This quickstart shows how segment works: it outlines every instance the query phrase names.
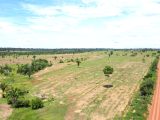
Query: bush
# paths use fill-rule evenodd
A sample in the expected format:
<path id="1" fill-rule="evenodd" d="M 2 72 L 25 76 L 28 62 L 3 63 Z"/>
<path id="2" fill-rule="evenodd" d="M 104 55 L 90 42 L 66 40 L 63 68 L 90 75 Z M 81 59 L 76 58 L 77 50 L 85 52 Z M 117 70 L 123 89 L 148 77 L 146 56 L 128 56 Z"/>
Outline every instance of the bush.
<path id="1" fill-rule="evenodd" d="M 105 69 L 104 67 L 103 71 L 106 77 L 107 76 L 108 76 L 113 73 L 113 68 L 110 66 L 105 66 Z"/>
<path id="2" fill-rule="evenodd" d="M 48 67 L 50 65 L 47 60 L 43 59 L 36 59 L 38 60 L 33 60 L 31 64 L 33 73 L 43 69 L 46 67 Z"/>
<path id="3" fill-rule="evenodd" d="M 31 104 L 31 108 L 34 109 L 38 109 L 43 107 L 44 105 L 43 106 L 43 102 L 40 98 L 36 98 L 32 100 Z"/>
<path id="4" fill-rule="evenodd" d="M 8 76 L 11 71 L 12 73 L 12 68 L 10 66 L 6 65 L 4 66 L 0 66 L 0 73 L 6 75 L 4 76 Z"/>
<path id="5" fill-rule="evenodd" d="M 2 97 L 5 98 L 5 96 L 4 92 L 8 86 L 6 83 L 2 82 L 1 84 L 0 82 L 0 88 L 2 91 Z"/>
<path id="6" fill-rule="evenodd" d="M 61 58 L 59 62 L 60 63 L 64 63 L 64 62 Z"/>
<path id="7" fill-rule="evenodd" d="M 152 94 L 154 85 L 154 81 L 151 79 L 146 79 L 148 80 L 144 80 L 146 81 L 142 83 L 140 87 L 140 90 L 141 96 L 148 96 Z"/>
<path id="8" fill-rule="evenodd" d="M 3 93 L 7 87 L 7 84 L 5 82 L 1 82 L 3 83 L 0 83 L 0 87 L 2 91 Z"/>
<path id="9" fill-rule="evenodd" d="M 133 56 L 137 56 L 138 53 L 132 53 L 130 56 L 135 57 Z"/>
<path id="10" fill-rule="evenodd" d="M 29 107 L 30 107 L 30 101 L 28 100 L 18 100 L 13 104 L 11 105 L 15 108 Z"/>
<path id="11" fill-rule="evenodd" d="M 30 78 L 31 74 L 32 74 L 41 70 L 47 67 L 52 66 L 51 61 L 50 64 L 47 60 L 43 59 L 35 59 L 37 60 L 33 60 L 30 66 L 30 64 L 27 64 L 19 66 L 18 67 L 17 73 L 20 73 L 24 75 L 28 75 Z"/>
<path id="12" fill-rule="evenodd" d="M 77 58 L 76 61 L 78 67 L 79 67 L 81 62 L 80 59 Z"/>
<path id="13" fill-rule="evenodd" d="M 24 95 L 28 93 L 28 91 L 17 88 L 10 87 L 12 88 L 8 88 L 8 90 L 6 92 L 6 96 L 8 104 L 11 104 L 13 108 L 14 107 L 28 107 L 29 106 L 29 102 L 26 100 L 24 100 Z"/>
<path id="14" fill-rule="evenodd" d="M 20 74 L 26 75 L 30 72 L 32 71 L 31 68 L 32 67 L 28 64 L 23 65 L 19 66 L 18 67 L 17 73 L 22 73 Z"/>

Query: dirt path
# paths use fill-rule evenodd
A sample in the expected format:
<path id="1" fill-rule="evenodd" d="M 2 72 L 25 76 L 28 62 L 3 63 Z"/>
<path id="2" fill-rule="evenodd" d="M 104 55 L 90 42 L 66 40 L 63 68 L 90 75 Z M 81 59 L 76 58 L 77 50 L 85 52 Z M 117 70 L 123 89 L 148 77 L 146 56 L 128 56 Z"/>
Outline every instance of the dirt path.
<path id="1" fill-rule="evenodd" d="M 156 88 L 154 92 L 153 100 L 151 101 L 153 101 L 150 111 L 149 115 L 148 120 L 160 120 L 160 63 L 159 61 L 158 68 L 157 75 L 158 73 L 157 77 L 157 81 Z"/>
<path id="2" fill-rule="evenodd" d="M 6 120 L 11 114 L 12 113 L 12 109 L 9 105 L 5 104 L 0 104 L 0 120 L 3 119 L 1 120 Z"/>

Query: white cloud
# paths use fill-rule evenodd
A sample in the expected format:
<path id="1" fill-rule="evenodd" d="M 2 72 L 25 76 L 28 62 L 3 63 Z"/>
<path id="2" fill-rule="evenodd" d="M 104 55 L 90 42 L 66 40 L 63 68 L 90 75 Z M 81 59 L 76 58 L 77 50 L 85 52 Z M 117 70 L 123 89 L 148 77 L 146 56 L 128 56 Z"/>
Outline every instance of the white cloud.
<path id="1" fill-rule="evenodd" d="M 15 30 L 15 29 L 14 25 L 9 22 L 4 21 L 0 21 L 0 29 L 1 29 L 6 32 L 14 32 Z"/>
<path id="2" fill-rule="evenodd" d="M 33 13 L 37 15 L 53 16 L 58 15 L 63 15 L 71 17 L 79 18 L 84 19 L 91 18 L 102 17 L 111 16 L 115 16 L 119 14 L 120 14 L 121 10 L 109 4 L 110 3 L 105 4 L 99 3 L 95 3 L 98 5 L 93 7 L 94 6 L 83 7 L 76 5 L 70 5 L 54 6 L 49 6 L 47 7 L 34 5 L 28 4 L 23 4 L 23 7 L 27 10 L 28 10 Z"/>
<path id="3" fill-rule="evenodd" d="M 83 3 L 86 4 L 86 7 L 82 7 L 78 5 L 70 5 L 52 6 L 44 7 L 36 5 L 27 4 L 23 4 L 23 8 L 28 11 L 35 15 L 33 15 L 26 18 L 29 24 L 29 25 L 20 26 L 11 22 L 4 21 L 0 21 L 0 28 L 1 40 L 5 39 L 9 41 L 19 41 L 16 43 L 21 43 L 21 47 L 47 47 L 51 48 L 64 47 L 109 47 L 109 48 L 114 47 L 120 48 L 127 47 L 155 47 L 160 46 L 159 38 L 160 38 L 159 32 L 160 30 L 160 4 L 155 3 L 158 1 L 146 0 L 123 0 L 119 1 L 115 0 L 82 0 Z M 11 42 L 11 45 L 16 45 L 15 43 Z M 10 36 L 7 36 L 9 31 Z M 100 21 L 98 20 L 104 18 Z M 91 4 L 94 3 L 94 5 Z"/>

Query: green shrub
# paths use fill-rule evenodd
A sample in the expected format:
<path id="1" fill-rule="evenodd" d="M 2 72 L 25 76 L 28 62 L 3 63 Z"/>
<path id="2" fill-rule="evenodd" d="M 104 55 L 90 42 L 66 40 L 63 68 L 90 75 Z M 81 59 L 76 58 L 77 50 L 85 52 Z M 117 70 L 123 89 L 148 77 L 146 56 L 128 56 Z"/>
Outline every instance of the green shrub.
<path id="1" fill-rule="evenodd" d="M 31 108 L 34 109 L 38 109 L 43 107 L 44 105 L 43 106 L 43 102 L 40 98 L 36 98 L 32 100 L 31 103 Z"/>
<path id="2" fill-rule="evenodd" d="M 135 57 L 133 56 L 137 56 L 138 53 L 132 53 L 130 56 Z"/>
<path id="3" fill-rule="evenodd" d="M 148 96 L 152 94 L 154 85 L 154 81 L 152 79 L 148 79 L 146 80 L 141 84 L 140 89 L 141 96 Z"/>
<path id="4" fill-rule="evenodd" d="M 1 84 L 0 82 L 0 88 L 2 91 L 2 97 L 5 98 L 5 96 L 4 92 L 8 86 L 6 83 L 2 82 Z"/>
<path id="5" fill-rule="evenodd" d="M 4 66 L 0 66 L 0 73 L 6 75 L 4 76 L 8 76 L 12 71 L 12 68 L 10 66 L 6 65 Z"/>
<path id="6" fill-rule="evenodd" d="M 32 74 L 41 70 L 47 67 L 52 66 L 51 61 L 50 64 L 47 60 L 43 59 L 35 59 L 37 60 L 33 60 L 30 66 L 30 64 L 27 64 L 19 66 L 18 67 L 17 73 L 20 73 L 24 75 L 28 75 L 30 78 L 31 74 Z"/>
<path id="7" fill-rule="evenodd" d="M 28 93 L 28 91 L 17 88 L 10 87 L 12 88 L 8 88 L 8 90 L 6 92 L 6 96 L 8 104 L 11 104 L 13 108 L 14 107 L 28 107 L 29 106 L 29 102 L 26 100 L 24 100 L 24 95 Z"/>
<path id="8" fill-rule="evenodd" d="M 28 100 L 18 100 L 13 104 L 11 105 L 15 108 L 29 107 L 30 107 L 30 101 Z"/>
<path id="9" fill-rule="evenodd" d="M 60 63 L 64 63 L 64 62 L 61 58 L 59 62 Z"/>
<path id="10" fill-rule="evenodd" d="M 7 84 L 3 82 L 1 84 L 0 82 L 0 87 L 2 91 L 3 93 L 7 87 Z"/>
<path id="11" fill-rule="evenodd" d="M 36 59 L 38 60 L 33 60 L 31 64 L 33 73 L 43 69 L 46 67 L 48 67 L 50 65 L 48 61 L 44 59 Z"/>
<path id="12" fill-rule="evenodd" d="M 76 61 L 78 68 L 80 66 L 81 60 L 77 58 Z"/>
<path id="13" fill-rule="evenodd" d="M 110 66 L 105 66 L 105 69 L 104 67 L 103 71 L 106 77 L 107 76 L 108 76 L 113 73 L 113 68 Z"/>

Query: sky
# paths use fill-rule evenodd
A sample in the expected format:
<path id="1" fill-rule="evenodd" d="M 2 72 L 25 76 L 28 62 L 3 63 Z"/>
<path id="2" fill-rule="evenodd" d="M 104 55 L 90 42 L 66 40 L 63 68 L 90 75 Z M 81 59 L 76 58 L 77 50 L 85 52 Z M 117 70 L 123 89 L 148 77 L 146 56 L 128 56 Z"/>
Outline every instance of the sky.
<path id="1" fill-rule="evenodd" d="M 160 0 L 0 0 L 0 47 L 9 47 L 32 48 L 160 48 Z"/>

